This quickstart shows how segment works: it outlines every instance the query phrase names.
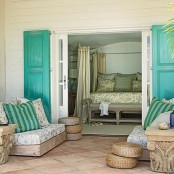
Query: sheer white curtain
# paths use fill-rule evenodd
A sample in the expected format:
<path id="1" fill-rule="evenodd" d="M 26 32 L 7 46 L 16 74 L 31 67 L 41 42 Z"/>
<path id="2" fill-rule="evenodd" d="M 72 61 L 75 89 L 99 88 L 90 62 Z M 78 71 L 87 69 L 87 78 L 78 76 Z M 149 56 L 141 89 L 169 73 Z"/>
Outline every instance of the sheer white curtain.
<path id="1" fill-rule="evenodd" d="M 76 104 L 75 109 L 74 116 L 76 116 L 80 117 L 81 121 L 85 122 L 87 119 L 87 113 L 85 109 L 86 109 L 86 106 L 82 105 L 81 103 L 83 99 L 91 97 L 90 96 L 90 48 L 87 46 L 79 46 L 78 51 L 78 84 L 77 89 Z"/>
<path id="2" fill-rule="evenodd" d="M 94 53 L 92 56 L 92 92 L 96 91 L 97 85 L 97 79 L 98 73 L 105 73 L 106 71 L 106 55 L 103 53 Z"/>

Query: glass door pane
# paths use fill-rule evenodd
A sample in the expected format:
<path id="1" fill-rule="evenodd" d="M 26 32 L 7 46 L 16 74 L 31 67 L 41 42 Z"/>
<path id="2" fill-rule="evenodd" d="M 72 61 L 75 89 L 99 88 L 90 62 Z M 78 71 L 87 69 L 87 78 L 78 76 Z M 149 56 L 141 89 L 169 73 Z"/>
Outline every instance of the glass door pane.
<path id="1" fill-rule="evenodd" d="M 58 44 L 58 63 L 59 67 L 57 68 L 59 69 L 58 74 L 59 72 L 58 78 L 59 78 L 58 82 L 59 82 L 58 86 L 59 90 L 59 96 L 58 94 L 59 100 L 59 113 L 60 117 L 67 117 L 68 115 L 68 76 L 67 78 L 68 74 L 68 44 L 67 35 L 60 35 L 58 39 L 59 39 Z"/>

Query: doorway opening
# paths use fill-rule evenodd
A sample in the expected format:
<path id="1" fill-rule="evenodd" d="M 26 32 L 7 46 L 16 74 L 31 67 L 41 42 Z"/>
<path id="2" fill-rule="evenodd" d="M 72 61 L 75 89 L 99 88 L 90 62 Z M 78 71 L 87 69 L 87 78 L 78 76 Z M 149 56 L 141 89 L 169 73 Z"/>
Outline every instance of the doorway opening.
<path id="1" fill-rule="evenodd" d="M 76 96 L 77 92 L 78 74 L 77 66 L 78 58 L 78 51 L 77 53 L 79 43 L 83 46 L 90 46 L 90 55 L 96 52 L 100 52 L 106 54 L 106 70 L 105 74 L 112 74 L 116 73 L 121 74 L 139 74 L 141 79 L 137 79 L 142 83 L 141 92 L 141 98 L 142 114 L 133 114 L 131 113 L 130 117 L 134 119 L 141 119 L 143 122 L 148 105 L 147 101 L 149 97 L 147 93 L 149 94 L 150 84 L 150 80 L 151 80 L 149 71 L 150 69 L 150 43 L 148 43 L 148 38 L 150 34 L 150 31 L 127 31 L 125 32 L 106 33 L 94 34 L 95 33 L 72 34 L 68 35 L 68 109 L 69 115 L 73 115 L 74 111 Z M 125 111 L 119 116 L 123 119 L 129 116 Z M 111 119 L 114 118 L 113 113 L 111 113 Z M 99 115 L 93 114 L 97 117 L 101 117 Z M 134 124 L 132 121 L 130 124 Z"/>

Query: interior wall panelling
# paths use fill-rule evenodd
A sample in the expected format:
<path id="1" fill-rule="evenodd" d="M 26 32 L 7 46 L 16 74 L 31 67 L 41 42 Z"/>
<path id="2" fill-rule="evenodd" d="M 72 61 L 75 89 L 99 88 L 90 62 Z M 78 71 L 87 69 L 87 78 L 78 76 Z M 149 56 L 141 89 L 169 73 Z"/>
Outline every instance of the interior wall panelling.
<path id="1" fill-rule="evenodd" d="M 167 4 L 172 0 L 153 0 L 149 1 L 145 0 L 94 0 L 96 1 L 90 0 L 86 1 L 76 0 L 77 1 L 69 0 L 62 1 L 58 0 L 48 0 L 50 1 L 42 0 L 5 0 L 5 24 L 6 32 L 5 36 L 6 42 L 6 48 L 5 52 L 6 56 L 6 80 L 7 98 L 18 96 L 23 96 L 23 44 L 22 37 L 23 31 L 34 30 L 45 30 L 64 32 L 71 32 L 79 30 L 79 31 L 92 30 L 98 30 L 102 33 L 102 30 L 110 29 L 114 29 L 144 27 L 149 27 L 153 24 L 165 23 L 167 19 L 171 18 L 173 14 L 167 11 L 168 7 Z M 13 83 L 18 84 L 13 88 Z"/>
<path id="2" fill-rule="evenodd" d="M 0 101 L 4 101 L 5 99 L 5 0 L 0 0 Z"/>

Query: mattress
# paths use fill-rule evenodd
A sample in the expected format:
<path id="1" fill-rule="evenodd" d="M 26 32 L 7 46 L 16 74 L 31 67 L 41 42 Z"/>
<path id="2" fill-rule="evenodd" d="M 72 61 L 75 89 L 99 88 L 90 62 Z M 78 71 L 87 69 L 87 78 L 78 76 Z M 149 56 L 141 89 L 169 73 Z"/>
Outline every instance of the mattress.
<path id="1" fill-rule="evenodd" d="M 130 103 L 142 103 L 142 93 L 140 92 L 94 92 L 90 94 L 90 97 L 92 101 L 92 103 L 101 103 L 101 101 L 103 101 L 111 103 L 125 103 L 123 104 Z"/>

